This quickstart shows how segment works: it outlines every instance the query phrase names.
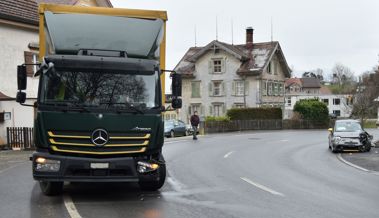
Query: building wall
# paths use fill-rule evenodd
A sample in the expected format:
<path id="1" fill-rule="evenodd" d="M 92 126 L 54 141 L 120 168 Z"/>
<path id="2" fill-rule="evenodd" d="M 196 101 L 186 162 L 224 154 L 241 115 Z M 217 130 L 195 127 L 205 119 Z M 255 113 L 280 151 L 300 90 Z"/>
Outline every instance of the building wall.
<path id="1" fill-rule="evenodd" d="M 284 71 L 281 65 L 277 56 L 275 53 L 271 61 L 271 67 L 272 73 L 268 73 L 268 67 L 265 68 L 263 72 L 261 77 L 263 82 L 267 81 L 270 82 L 279 82 L 282 84 L 283 90 L 283 95 L 281 96 L 272 96 L 264 95 L 262 94 L 263 88 L 261 84 L 260 91 L 261 102 L 262 106 L 266 106 L 283 105 L 284 101 L 284 84 L 286 77 L 285 79 Z"/>
<path id="2" fill-rule="evenodd" d="M 239 60 L 222 50 L 221 50 L 216 54 L 212 51 L 211 51 L 199 58 L 195 65 L 195 78 L 191 79 L 183 79 L 183 106 L 180 112 L 180 119 L 188 123 L 189 118 L 190 116 L 188 107 L 192 104 L 201 104 L 201 107 L 198 112 L 203 120 L 207 116 L 211 116 L 209 107 L 214 103 L 225 103 L 225 111 L 233 107 L 235 103 L 244 104 L 244 96 L 232 96 L 232 83 L 236 80 L 242 80 L 242 78 L 236 73 L 241 64 Z M 249 84 L 248 92 L 246 96 L 246 105 L 249 107 L 257 107 L 257 90 L 259 90 L 259 84 L 255 77 L 248 77 L 246 79 Z M 224 81 L 225 91 L 224 95 L 215 97 L 209 95 L 209 83 L 213 80 L 220 80 Z M 225 73 L 213 74 L 209 73 L 209 61 L 213 58 L 222 58 L 225 62 Z M 200 98 L 191 98 L 192 89 L 191 85 L 191 81 L 201 81 L 200 90 Z"/>
<path id="3" fill-rule="evenodd" d="M 17 92 L 17 65 L 23 64 L 25 62 L 24 55 L 24 51 L 30 51 L 27 45 L 31 42 L 38 42 L 38 34 L 37 30 L 33 30 L 22 28 L 0 23 L 0 80 L 0 91 L 6 95 L 11 97 L 15 97 Z M 27 86 L 27 98 L 33 98 L 37 97 L 38 85 L 38 78 L 34 78 L 28 77 Z"/>

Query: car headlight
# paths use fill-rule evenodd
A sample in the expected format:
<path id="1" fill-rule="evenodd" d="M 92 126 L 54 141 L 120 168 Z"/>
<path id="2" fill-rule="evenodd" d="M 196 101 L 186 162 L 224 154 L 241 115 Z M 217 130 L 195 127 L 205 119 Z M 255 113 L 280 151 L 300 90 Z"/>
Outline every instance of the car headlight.
<path id="1" fill-rule="evenodd" d="M 341 141 L 341 137 L 337 136 L 333 138 L 334 142 L 340 142 Z"/>
<path id="2" fill-rule="evenodd" d="M 41 172 L 58 172 L 60 169 L 60 161 L 58 160 L 48 159 L 41 157 L 39 157 L 35 159 L 36 164 L 35 166 L 35 170 Z"/>

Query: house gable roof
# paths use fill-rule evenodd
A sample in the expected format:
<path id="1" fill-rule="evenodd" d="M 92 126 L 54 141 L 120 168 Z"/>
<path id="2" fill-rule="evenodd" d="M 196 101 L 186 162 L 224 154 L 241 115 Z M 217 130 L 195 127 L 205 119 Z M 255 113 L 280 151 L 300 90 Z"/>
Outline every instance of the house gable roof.
<path id="1" fill-rule="evenodd" d="M 175 70 L 185 76 L 190 77 L 194 77 L 195 65 L 196 61 L 205 54 L 211 50 L 215 48 L 221 49 L 235 57 L 236 59 L 240 60 L 241 64 L 239 68 L 236 73 L 242 75 L 252 76 L 253 75 L 260 75 L 267 67 L 274 54 L 278 55 L 280 64 L 281 64 L 284 71 L 285 77 L 290 77 L 290 70 L 285 59 L 284 55 L 281 50 L 279 42 L 274 42 L 254 43 L 252 48 L 247 46 L 246 44 L 238 45 L 233 45 L 215 40 L 203 47 L 193 47 L 188 50 L 180 61 L 175 68 Z"/>
<path id="2" fill-rule="evenodd" d="M 224 50 L 226 52 L 230 54 L 239 60 L 242 60 L 247 59 L 247 58 L 244 53 L 235 47 L 225 43 L 214 40 L 204 47 L 203 47 L 195 54 L 191 56 L 188 60 L 191 62 L 195 62 L 201 57 L 205 54 L 208 53 L 209 50 L 218 49 Z"/>

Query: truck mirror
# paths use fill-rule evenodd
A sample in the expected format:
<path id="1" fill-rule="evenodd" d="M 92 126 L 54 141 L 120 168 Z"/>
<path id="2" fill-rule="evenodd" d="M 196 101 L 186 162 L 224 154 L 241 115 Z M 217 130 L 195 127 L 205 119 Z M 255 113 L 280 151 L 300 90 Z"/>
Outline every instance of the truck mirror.
<path id="1" fill-rule="evenodd" d="M 26 93 L 24 92 L 19 91 L 17 94 L 16 98 L 16 102 L 20 103 L 21 104 L 25 103 L 26 99 Z"/>
<path id="2" fill-rule="evenodd" d="M 172 96 L 175 97 L 173 98 L 178 97 L 182 95 L 182 83 L 181 74 L 173 73 L 171 74 L 172 82 Z"/>
<path id="3" fill-rule="evenodd" d="M 17 68 L 17 78 L 18 90 L 25 90 L 27 86 L 27 77 L 26 66 L 24 65 L 18 65 Z"/>
<path id="4" fill-rule="evenodd" d="M 172 99 L 172 101 L 171 105 L 173 109 L 180 109 L 182 106 L 182 99 L 174 98 L 176 99 Z"/>

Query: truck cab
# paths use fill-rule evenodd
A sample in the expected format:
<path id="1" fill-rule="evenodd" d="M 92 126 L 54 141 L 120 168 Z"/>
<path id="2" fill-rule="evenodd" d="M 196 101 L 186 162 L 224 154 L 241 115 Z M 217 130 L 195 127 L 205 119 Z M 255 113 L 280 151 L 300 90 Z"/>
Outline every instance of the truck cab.
<path id="1" fill-rule="evenodd" d="M 166 168 L 162 150 L 164 139 L 164 126 L 162 116 L 164 101 L 164 76 L 165 44 L 165 22 L 167 18 L 166 12 L 122 9 L 113 9 L 49 5 L 40 4 L 40 62 L 39 69 L 35 75 L 39 77 L 38 101 L 32 106 L 36 108 L 34 130 L 34 142 L 36 149 L 31 159 L 33 163 L 33 178 L 40 182 L 41 191 L 47 195 L 61 194 L 64 182 L 138 182 L 143 190 L 157 190 L 163 186 L 166 174 Z M 172 71 L 173 108 L 181 108 L 181 76 Z M 26 75 L 25 65 L 19 65 L 18 70 L 18 87 L 17 102 L 25 103 Z"/>

